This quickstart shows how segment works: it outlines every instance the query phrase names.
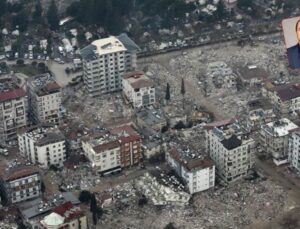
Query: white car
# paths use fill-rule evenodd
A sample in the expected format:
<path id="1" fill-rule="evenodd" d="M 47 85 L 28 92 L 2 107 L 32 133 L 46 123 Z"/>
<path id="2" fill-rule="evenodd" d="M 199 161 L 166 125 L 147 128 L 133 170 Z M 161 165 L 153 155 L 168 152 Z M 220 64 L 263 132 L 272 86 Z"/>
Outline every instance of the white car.
<path id="1" fill-rule="evenodd" d="M 5 55 L 0 55 L 0 60 L 1 60 L 5 59 Z"/>

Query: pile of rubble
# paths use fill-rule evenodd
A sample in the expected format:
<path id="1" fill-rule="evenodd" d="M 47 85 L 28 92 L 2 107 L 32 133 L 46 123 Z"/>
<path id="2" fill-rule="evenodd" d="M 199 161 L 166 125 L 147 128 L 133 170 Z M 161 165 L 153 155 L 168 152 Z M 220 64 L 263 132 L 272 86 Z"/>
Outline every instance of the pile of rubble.
<path id="1" fill-rule="evenodd" d="M 112 210 L 103 216 L 101 223 L 107 228 L 115 228 L 119 227 L 128 228 L 162 228 L 171 221 L 178 227 L 184 226 L 186 228 L 199 228 L 199 224 L 203 228 L 208 228 L 212 227 L 221 228 L 241 228 L 256 221 L 263 220 L 267 221 L 274 218 L 283 212 L 281 211 L 289 207 L 286 206 L 287 200 L 287 194 L 282 188 L 268 180 L 264 181 L 258 180 L 253 182 L 243 181 L 237 184 L 233 184 L 225 188 L 221 188 L 216 190 L 211 190 L 194 195 L 192 199 L 192 204 L 187 206 L 176 206 L 176 208 L 167 205 L 156 207 L 149 203 L 142 207 L 131 201 L 129 201 L 130 204 L 124 209 L 118 212 Z"/>
<path id="2" fill-rule="evenodd" d="M 137 180 L 136 183 L 137 188 L 148 198 L 152 201 L 154 205 L 169 205 L 167 204 L 183 206 L 188 204 L 190 197 L 191 196 L 187 193 L 182 191 L 180 192 L 176 192 L 169 187 L 163 185 L 158 182 L 156 178 L 152 176 L 148 173 L 145 174 L 145 175 Z"/>

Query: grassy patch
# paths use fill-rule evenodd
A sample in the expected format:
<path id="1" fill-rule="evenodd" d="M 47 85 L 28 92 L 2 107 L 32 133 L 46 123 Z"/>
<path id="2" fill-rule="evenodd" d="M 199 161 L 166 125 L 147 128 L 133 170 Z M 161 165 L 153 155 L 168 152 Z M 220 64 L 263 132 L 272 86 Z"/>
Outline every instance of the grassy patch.
<path id="1" fill-rule="evenodd" d="M 26 65 L 18 66 L 20 65 L 15 65 L 12 67 L 14 72 L 19 72 L 24 74 L 28 76 L 33 76 L 39 74 L 38 69 L 35 67 L 30 65 Z"/>

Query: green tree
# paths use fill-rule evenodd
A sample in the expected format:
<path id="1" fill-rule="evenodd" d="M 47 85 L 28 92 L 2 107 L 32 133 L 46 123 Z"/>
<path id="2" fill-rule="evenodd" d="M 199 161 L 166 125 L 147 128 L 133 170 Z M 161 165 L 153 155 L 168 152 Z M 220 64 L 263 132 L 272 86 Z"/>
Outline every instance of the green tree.
<path id="1" fill-rule="evenodd" d="M 97 211 L 97 201 L 95 195 L 96 194 L 91 194 L 90 205 L 90 211 L 93 213 Z"/>
<path id="2" fill-rule="evenodd" d="M 42 18 L 42 13 L 43 11 L 42 6 L 40 0 L 37 0 L 36 2 L 35 9 L 33 13 L 33 19 L 37 20 L 41 20 Z"/>
<path id="3" fill-rule="evenodd" d="M 41 192 L 44 193 L 46 189 L 44 182 L 42 180 L 41 185 Z"/>
<path id="4" fill-rule="evenodd" d="M 86 203 L 90 201 L 91 200 L 91 196 L 92 196 L 90 192 L 86 190 L 84 190 L 80 192 L 79 199 L 82 203 Z"/>
<path id="5" fill-rule="evenodd" d="M 185 94 L 185 85 L 184 80 L 182 77 L 181 86 L 181 93 L 183 97 Z"/>
<path id="6" fill-rule="evenodd" d="M 181 88 L 182 100 L 183 110 L 184 108 L 184 103 L 185 103 L 184 99 L 185 93 L 185 85 L 183 77 L 181 83 Z"/>
<path id="7" fill-rule="evenodd" d="M 171 222 L 167 224 L 164 228 L 165 229 L 175 229 L 177 228 L 173 225 L 175 224 Z"/>
<path id="8" fill-rule="evenodd" d="M 92 213 L 93 224 L 96 225 L 97 225 L 98 217 L 97 213 L 95 212 Z"/>
<path id="9" fill-rule="evenodd" d="M 54 0 L 52 0 L 48 10 L 47 15 L 48 22 L 50 26 L 51 31 L 52 30 L 55 30 L 59 28 L 59 22 L 58 9 Z"/>
<path id="10" fill-rule="evenodd" d="M 253 6 L 253 0 L 237 0 L 237 6 L 239 9 L 243 9 L 244 10 L 250 7 L 251 9 Z"/>
<path id="11" fill-rule="evenodd" d="M 0 0 L 0 17 L 2 17 L 7 11 L 7 4 L 6 0 Z"/>
<path id="12" fill-rule="evenodd" d="M 215 12 L 215 15 L 218 20 L 222 20 L 225 16 L 226 17 L 227 12 L 226 9 L 225 5 L 223 1 L 224 0 L 219 0 L 218 5 L 217 3 L 217 8 Z"/>
<path id="13" fill-rule="evenodd" d="M 171 97 L 170 96 L 170 87 L 169 83 L 167 83 L 166 92 L 165 98 L 167 102 L 169 101 Z"/>

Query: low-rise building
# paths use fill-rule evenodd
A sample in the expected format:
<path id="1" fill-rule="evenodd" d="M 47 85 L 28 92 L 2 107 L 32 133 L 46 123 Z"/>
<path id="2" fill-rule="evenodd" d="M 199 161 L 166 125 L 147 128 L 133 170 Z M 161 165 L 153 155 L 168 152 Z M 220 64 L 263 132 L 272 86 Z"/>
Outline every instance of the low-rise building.
<path id="1" fill-rule="evenodd" d="M 171 148 L 166 154 L 166 160 L 168 163 L 176 172 L 186 183 L 187 188 L 191 194 L 203 191 L 208 189 L 214 187 L 215 183 L 215 166 L 213 161 L 209 158 L 202 155 L 196 157 L 196 153 L 192 151 L 188 148 L 184 150 L 180 145 L 176 145 Z"/>
<path id="2" fill-rule="evenodd" d="M 9 78 L 5 78 L 0 80 L 0 141 L 2 142 L 11 140 L 16 139 L 17 135 L 17 129 L 27 126 L 27 96 L 25 91 L 17 85 L 16 79 Z"/>
<path id="3" fill-rule="evenodd" d="M 122 85 L 123 93 L 128 101 L 131 103 L 134 108 L 139 108 L 149 106 L 154 104 L 155 102 L 155 90 L 153 81 L 148 78 L 142 71 L 134 71 L 136 72 L 131 72 L 126 74 L 123 76 Z"/>
<path id="4" fill-rule="evenodd" d="M 205 141 L 206 148 L 210 156 L 215 163 L 217 176 L 226 182 L 232 182 L 242 178 L 248 175 L 250 170 L 253 168 L 254 162 L 255 142 L 244 129 L 242 129 L 240 125 L 232 119 L 225 120 L 211 123 L 204 126 L 205 130 Z"/>
<path id="5" fill-rule="evenodd" d="M 38 168 L 31 166 L 18 166 L 11 168 L 2 168 L 1 175 L 0 183 L 1 197 L 4 204 L 13 204 L 30 199 L 39 197 L 41 194 L 41 177 Z"/>
<path id="6" fill-rule="evenodd" d="M 292 132 L 298 129 L 298 127 L 296 124 L 285 118 L 284 118 L 277 121 L 271 122 L 266 124 L 262 126 L 260 132 L 260 137 L 259 135 L 261 145 L 264 151 L 271 156 L 272 156 L 273 160 L 273 161 L 276 165 L 280 165 L 288 162 L 289 146 L 289 137 Z"/>
<path id="7" fill-rule="evenodd" d="M 275 85 L 274 83 L 267 82 L 265 85 L 262 89 L 262 95 L 268 98 L 273 105 L 275 106 L 275 110 L 281 114 L 284 115 L 289 115 L 294 114 L 300 111 L 300 85 L 299 83 L 293 84 Z"/>
<path id="8" fill-rule="evenodd" d="M 80 207 L 76 206 L 74 206 L 71 202 L 67 202 L 53 209 L 51 213 L 43 218 L 40 222 L 40 225 L 36 227 L 38 228 L 36 229 L 61 229 L 65 228 L 74 229 L 87 229 L 88 227 L 87 218 L 83 211 Z"/>
<path id="9" fill-rule="evenodd" d="M 27 82 L 29 98 L 29 108 L 30 114 L 33 120 L 32 121 L 36 123 L 43 123 L 48 122 L 58 124 L 60 123 L 61 117 L 60 109 L 62 101 L 62 95 L 61 88 L 51 75 L 48 72 L 47 74 L 39 75 L 30 78 Z"/>
<path id="10" fill-rule="evenodd" d="M 49 124 L 43 124 L 25 129 L 19 131 L 18 136 L 18 141 L 20 153 L 27 158 L 33 163 L 37 164 L 43 168 L 47 168 L 52 165 L 58 167 L 62 167 L 64 162 L 66 158 L 66 153 L 65 138 L 59 129 Z"/>

